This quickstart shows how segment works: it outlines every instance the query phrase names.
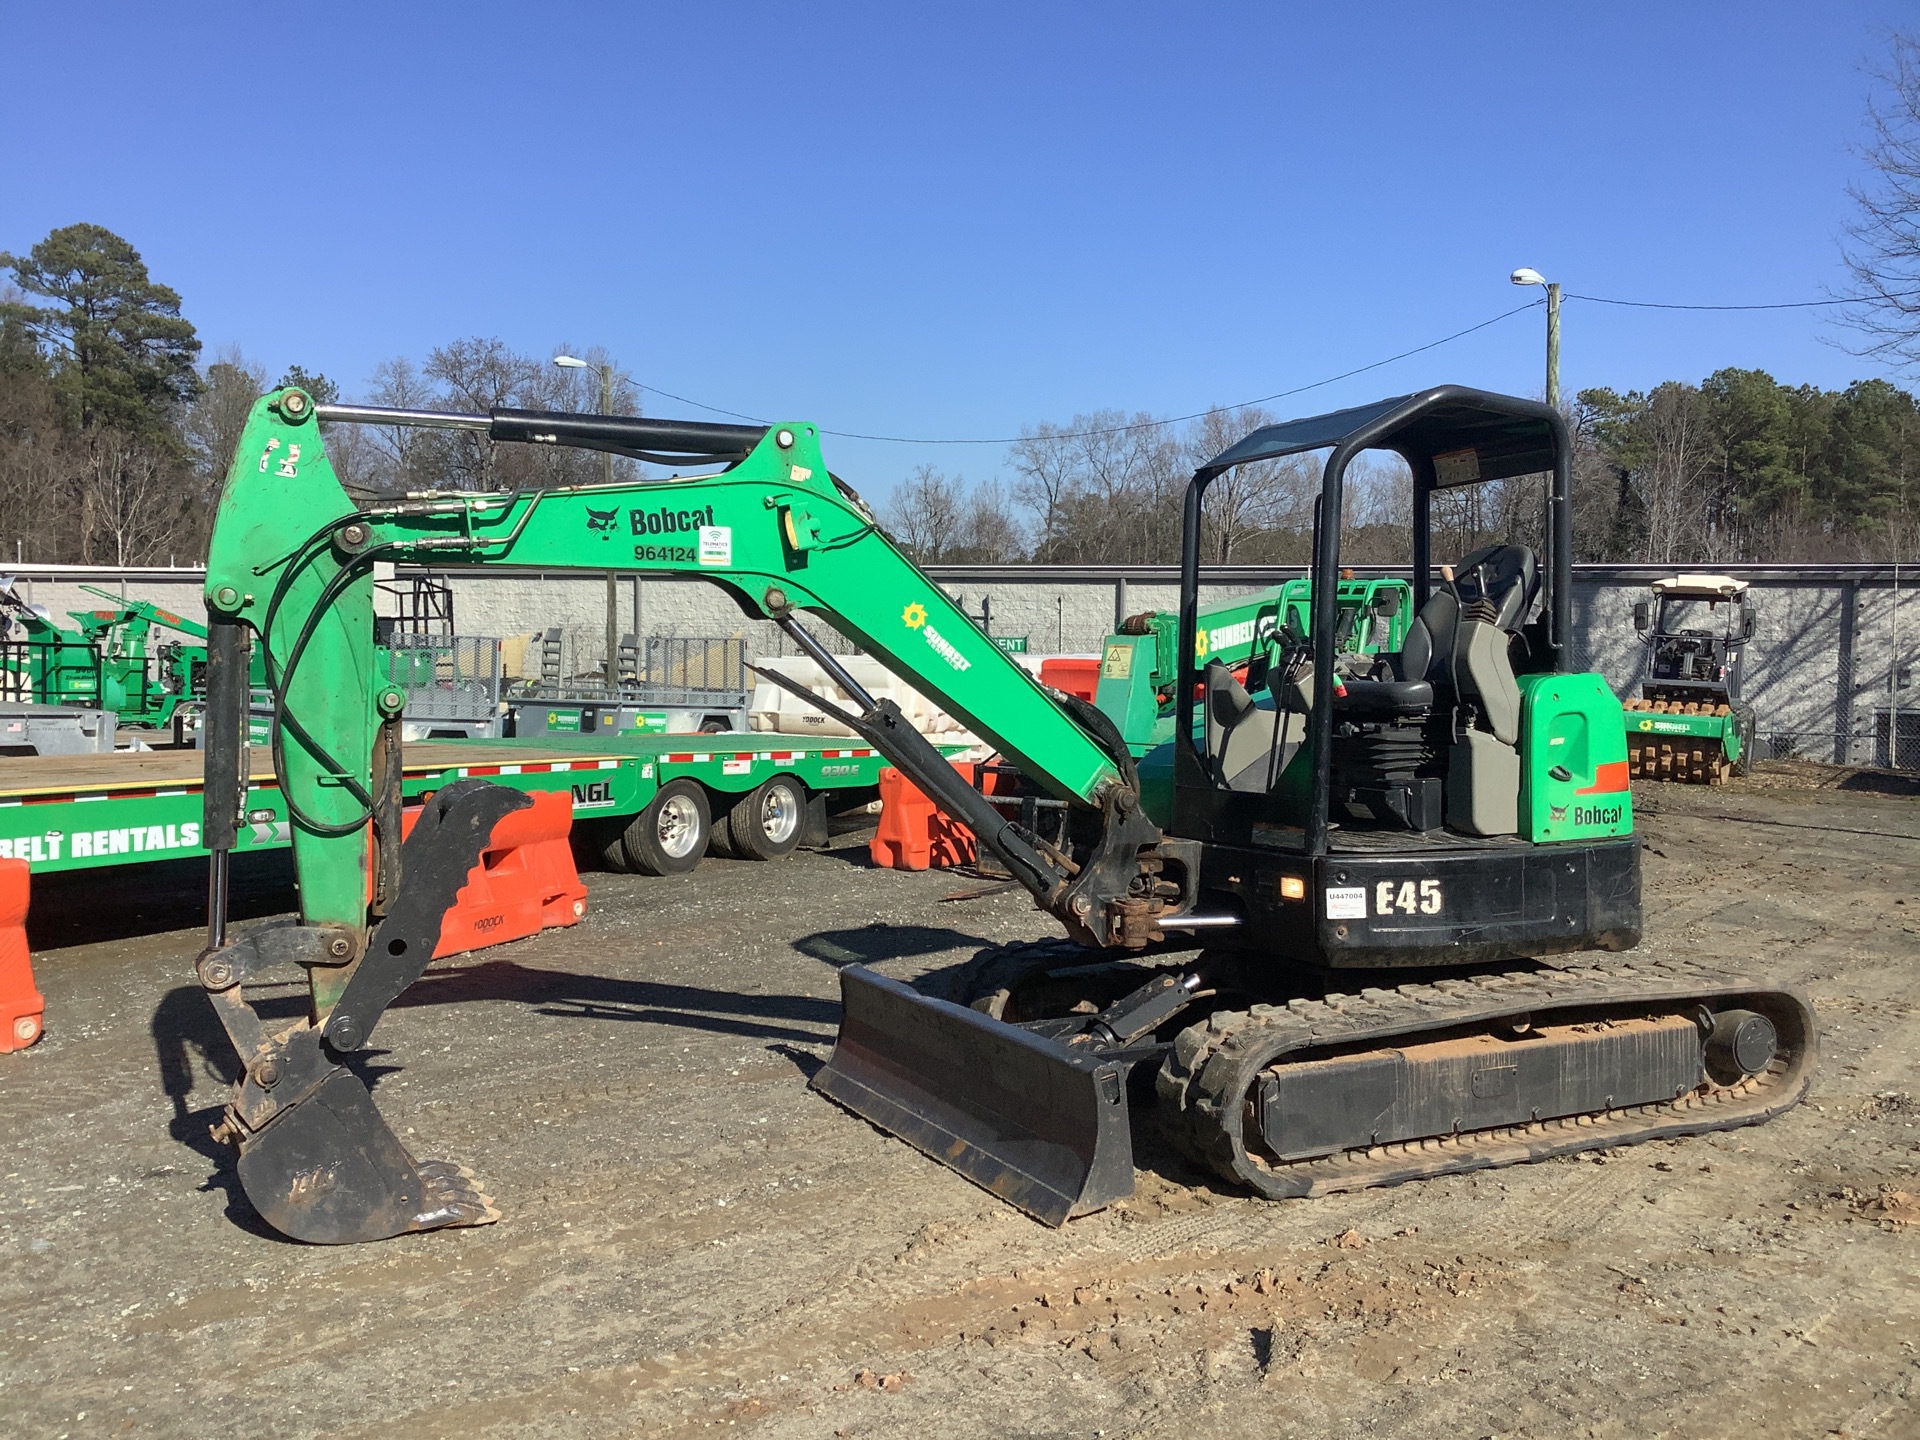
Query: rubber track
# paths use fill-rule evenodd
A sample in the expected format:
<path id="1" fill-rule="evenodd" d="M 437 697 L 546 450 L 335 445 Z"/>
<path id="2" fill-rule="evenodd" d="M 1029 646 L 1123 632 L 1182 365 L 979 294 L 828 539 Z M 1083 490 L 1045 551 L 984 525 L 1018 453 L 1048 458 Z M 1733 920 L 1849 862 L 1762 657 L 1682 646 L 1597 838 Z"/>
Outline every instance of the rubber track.
<path id="1" fill-rule="evenodd" d="M 1560 1154 L 1759 1123 L 1797 1104 L 1809 1087 L 1816 1046 L 1813 1013 L 1800 993 L 1755 984 L 1685 962 L 1660 963 L 1642 960 L 1560 971 L 1516 972 L 1383 989 L 1220 1013 L 1179 1033 L 1156 1078 L 1167 1138 L 1194 1161 L 1269 1198 L 1306 1197 L 1543 1159 Z M 1770 1017 L 1780 1035 L 1781 1051 L 1769 1069 L 1734 1086 L 1707 1086 L 1669 1102 L 1377 1147 L 1283 1164 L 1250 1155 L 1244 1143 L 1245 1099 L 1262 1071 L 1292 1053 L 1477 1025 L 1524 1013 L 1543 1023 L 1556 1010 L 1685 1011 L 1700 1001 L 1738 999 Z"/>

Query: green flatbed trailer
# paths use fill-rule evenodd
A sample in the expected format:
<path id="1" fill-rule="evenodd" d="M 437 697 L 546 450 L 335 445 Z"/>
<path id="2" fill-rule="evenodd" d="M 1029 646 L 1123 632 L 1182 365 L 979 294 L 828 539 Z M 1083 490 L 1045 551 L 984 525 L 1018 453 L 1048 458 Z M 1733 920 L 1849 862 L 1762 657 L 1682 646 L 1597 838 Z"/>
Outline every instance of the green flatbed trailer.
<path id="1" fill-rule="evenodd" d="M 572 791 L 576 832 L 600 850 L 644 815 L 664 790 L 678 782 L 698 787 L 713 817 L 778 777 L 791 777 L 808 801 L 876 785 L 886 759 L 863 742 L 766 733 L 702 736 L 545 737 L 525 740 L 419 742 L 403 751 L 403 795 L 412 803 L 461 778 L 481 777 L 524 791 Z M 24 858 L 35 874 L 196 857 L 207 853 L 202 843 L 202 752 L 182 749 L 106 755 L 0 758 L 0 858 Z M 245 813 L 236 848 L 243 852 L 284 848 L 290 833 L 284 797 L 262 750 L 249 776 Z"/>

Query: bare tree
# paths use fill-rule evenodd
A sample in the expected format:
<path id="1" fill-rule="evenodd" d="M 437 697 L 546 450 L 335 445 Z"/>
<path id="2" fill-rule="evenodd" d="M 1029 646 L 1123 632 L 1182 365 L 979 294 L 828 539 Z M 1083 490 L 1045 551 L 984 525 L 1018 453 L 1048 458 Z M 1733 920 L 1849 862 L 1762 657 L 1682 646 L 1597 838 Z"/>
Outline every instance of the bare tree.
<path id="1" fill-rule="evenodd" d="M 1249 543 L 1278 530 L 1297 530 L 1311 526 L 1311 497 L 1317 487 L 1317 463 L 1310 455 L 1239 465 L 1213 480 L 1204 496 L 1204 522 L 1211 561 L 1229 564 Z M 1214 408 L 1190 424 L 1181 440 L 1182 470 L 1194 471 L 1258 429 L 1274 423 L 1274 417 L 1262 408 L 1250 406 L 1237 409 Z"/>
<path id="2" fill-rule="evenodd" d="M 1873 73 L 1883 92 L 1868 99 L 1868 116 L 1871 138 L 1861 153 L 1873 173 L 1869 182 L 1848 186 L 1857 213 L 1849 227 L 1844 259 L 1854 282 L 1852 294 L 1866 303 L 1849 313 L 1845 321 L 1863 338 L 1857 352 L 1907 366 L 1920 363 L 1920 38 L 1911 33 L 1894 33 L 1889 58 Z"/>
<path id="3" fill-rule="evenodd" d="M 369 390 L 370 403 L 401 408 L 443 408 L 479 413 L 501 408 L 597 413 L 603 407 L 598 366 L 609 362 L 602 347 L 557 346 L 553 353 L 575 354 L 589 362 L 589 368 L 555 366 L 549 358 L 516 353 L 498 339 L 468 337 L 434 349 L 422 368 L 403 357 L 385 361 L 375 370 Z M 568 446 L 494 445 L 483 436 L 470 432 L 373 427 L 370 435 L 342 442 L 333 438 L 342 427 L 330 427 L 328 444 L 347 464 L 336 466 L 358 486 L 373 491 L 548 488 L 599 483 L 605 474 L 602 455 Z M 611 413 L 639 415 L 639 393 L 629 377 L 615 372 Z M 635 479 L 643 472 L 632 458 L 615 457 L 615 481 Z"/>
<path id="4" fill-rule="evenodd" d="M 26 370 L 0 374 L 0 518 L 0 569 L 18 555 L 42 561 L 75 560 L 73 514 L 86 459 L 84 448 L 60 428 L 54 391 L 42 375 Z"/>
<path id="5" fill-rule="evenodd" d="M 1006 489 L 996 478 L 975 488 L 966 499 L 959 536 L 948 558 L 951 562 L 985 564 L 1018 562 L 1026 558 L 1025 541 L 1013 512 Z"/>
<path id="6" fill-rule="evenodd" d="M 197 547 L 200 539 L 185 523 L 198 506 L 189 503 L 181 464 L 169 447 L 116 429 L 98 428 L 88 435 L 89 467 L 84 499 L 85 562 L 124 565 L 154 562 L 180 553 L 184 543 Z"/>
<path id="7" fill-rule="evenodd" d="M 888 530 L 913 559 L 921 563 L 937 563 L 945 559 L 958 540 L 964 525 L 965 485 L 959 476 L 951 477 L 924 463 L 897 487 L 887 501 L 883 512 Z"/>
<path id="8" fill-rule="evenodd" d="M 1034 559 L 1044 561 L 1053 559 L 1065 516 L 1066 505 L 1076 485 L 1071 432 L 1079 427 L 1077 422 L 1064 428 L 1044 421 L 1026 430 L 1011 449 L 1010 460 L 1019 477 L 1014 486 L 1015 497 L 1035 513 L 1038 525 Z"/>
<path id="9" fill-rule="evenodd" d="M 212 510 L 217 504 L 253 403 L 269 388 L 265 368 L 247 359 L 235 345 L 222 349 L 205 369 L 199 392 L 186 413 L 183 430 L 196 483 L 196 499 L 205 512 L 204 528 L 210 528 Z"/>
<path id="10" fill-rule="evenodd" d="M 390 492 L 452 487 L 446 431 L 380 425 L 370 429 L 371 461 L 357 478 L 371 489 Z M 381 361 L 373 373 L 368 392 L 368 403 L 391 408 L 414 409 L 435 408 L 440 398 L 430 381 L 404 356 Z"/>

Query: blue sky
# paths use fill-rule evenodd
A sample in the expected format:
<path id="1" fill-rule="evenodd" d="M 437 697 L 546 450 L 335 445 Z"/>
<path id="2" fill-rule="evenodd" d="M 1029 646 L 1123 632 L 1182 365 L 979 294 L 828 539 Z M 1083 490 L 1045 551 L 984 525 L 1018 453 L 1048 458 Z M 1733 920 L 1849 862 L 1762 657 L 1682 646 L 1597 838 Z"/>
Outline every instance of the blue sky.
<path id="1" fill-rule="evenodd" d="M 297 361 L 358 392 L 379 360 L 476 333 L 541 353 L 560 339 L 607 346 L 640 383 L 759 417 L 809 419 L 828 429 L 917 437 L 996 436 L 1105 406 L 1173 415 L 1286 390 L 1436 339 L 1528 299 L 1505 276 L 1528 264 L 1584 294 L 1710 304 L 1817 298 L 1844 283 L 1838 257 L 1872 61 L 1909 6 L 1848 0 L 1578 5 L 686 5 L 84 6 L 0 5 L 12 58 L 0 108 L 0 249 L 24 249 L 56 225 L 92 220 L 127 236 L 183 299 L 209 350 L 234 343 L 275 371 Z M 1828 343 L 1837 333 L 1818 311 L 1726 316 L 1613 310 L 1567 302 L 1562 383 L 1638 387 L 1738 364 L 1829 387 L 1881 371 Z M 1536 309 L 1436 351 L 1274 405 L 1299 415 L 1447 380 L 1540 393 L 1543 319 Z M 876 495 L 922 461 L 982 479 L 1006 467 L 1003 448 L 832 441 L 831 463 Z M 653 414 L 702 413 L 650 394 Z"/>

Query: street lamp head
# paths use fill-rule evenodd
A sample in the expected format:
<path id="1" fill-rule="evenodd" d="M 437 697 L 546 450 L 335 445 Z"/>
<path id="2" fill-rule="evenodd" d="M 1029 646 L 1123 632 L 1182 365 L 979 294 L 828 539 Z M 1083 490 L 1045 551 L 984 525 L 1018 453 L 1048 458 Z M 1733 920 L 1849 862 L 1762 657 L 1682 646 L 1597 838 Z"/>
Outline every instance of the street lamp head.
<path id="1" fill-rule="evenodd" d="M 563 354 L 553 357 L 553 363 L 559 366 L 567 368 L 593 368 L 589 362 L 570 355 Z"/>
<path id="2" fill-rule="evenodd" d="M 1528 267 L 1522 267 L 1512 272 L 1510 278 L 1511 283 L 1521 286 L 1529 286 L 1544 285 L 1548 283 L 1545 277 L 1538 271 Z"/>

